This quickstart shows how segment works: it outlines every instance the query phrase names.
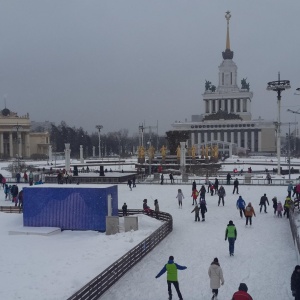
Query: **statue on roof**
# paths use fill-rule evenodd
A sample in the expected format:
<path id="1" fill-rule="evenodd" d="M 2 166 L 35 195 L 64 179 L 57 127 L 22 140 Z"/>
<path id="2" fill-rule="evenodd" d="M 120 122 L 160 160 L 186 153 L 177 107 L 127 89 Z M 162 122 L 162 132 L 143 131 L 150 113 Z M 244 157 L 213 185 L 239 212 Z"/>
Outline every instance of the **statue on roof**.
<path id="1" fill-rule="evenodd" d="M 205 91 L 206 91 L 210 90 L 211 84 L 211 82 L 207 80 L 205 80 Z"/>
<path id="2" fill-rule="evenodd" d="M 241 81 L 242 89 L 247 89 L 249 92 L 250 88 L 250 83 L 247 83 L 247 78 L 243 78 Z"/>

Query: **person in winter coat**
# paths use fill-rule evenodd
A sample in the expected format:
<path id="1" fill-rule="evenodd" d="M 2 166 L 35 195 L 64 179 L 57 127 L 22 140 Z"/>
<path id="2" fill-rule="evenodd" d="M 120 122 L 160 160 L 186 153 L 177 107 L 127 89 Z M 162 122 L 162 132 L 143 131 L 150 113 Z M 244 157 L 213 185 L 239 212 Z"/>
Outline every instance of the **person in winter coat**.
<path id="1" fill-rule="evenodd" d="M 227 179 L 227 185 L 230 185 L 231 176 L 229 172 L 226 177 Z"/>
<path id="2" fill-rule="evenodd" d="M 16 174 L 16 177 L 17 183 L 20 183 L 21 175 L 19 172 Z"/>
<path id="3" fill-rule="evenodd" d="M 11 188 L 11 192 L 13 200 L 12 200 L 15 204 L 16 207 L 18 203 L 18 198 L 19 190 L 17 185 L 13 185 Z"/>
<path id="4" fill-rule="evenodd" d="M 202 218 L 202 222 L 206 221 L 205 220 L 205 213 L 207 212 L 207 208 L 205 198 L 202 198 L 200 197 L 199 201 L 201 214 Z"/>
<path id="5" fill-rule="evenodd" d="M 296 195 L 297 197 L 296 193 L 297 195 L 296 188 L 296 184 L 293 188 L 293 193 L 292 197 L 294 197 Z"/>
<path id="6" fill-rule="evenodd" d="M 293 202 L 291 198 L 288 196 L 287 196 L 285 200 L 284 207 L 284 215 L 283 213 L 284 217 L 286 214 L 288 219 L 289 217 L 290 206 L 291 206 Z"/>
<path id="7" fill-rule="evenodd" d="M 179 209 L 181 207 L 182 209 L 182 199 L 184 199 L 184 196 L 181 189 L 178 189 L 178 193 L 176 197 L 178 200 Z"/>
<path id="8" fill-rule="evenodd" d="M 197 206 L 197 198 L 199 194 L 197 190 L 198 189 L 194 189 L 192 192 L 191 198 L 192 196 L 193 200 L 193 204 L 192 205 L 196 204 Z"/>
<path id="9" fill-rule="evenodd" d="M 293 190 L 293 184 L 291 183 L 289 183 L 287 189 L 288 193 L 288 197 L 291 197 L 291 193 Z"/>
<path id="10" fill-rule="evenodd" d="M 230 220 L 228 225 L 227 226 L 225 233 L 225 242 L 228 238 L 229 246 L 229 250 L 230 256 L 234 256 L 234 246 L 237 236 L 237 231 L 235 226 L 233 222 L 233 221 Z"/>
<path id="11" fill-rule="evenodd" d="M 171 184 L 175 183 L 174 182 L 174 178 L 172 173 L 170 173 L 169 176 Z"/>
<path id="12" fill-rule="evenodd" d="M 214 258 L 214 259 L 209 268 L 208 273 L 210 280 L 210 288 L 212 289 L 213 297 L 210 299 L 217 299 L 218 294 L 218 290 L 222 284 L 223 286 L 224 284 L 224 280 L 222 268 L 221 268 L 219 263 L 218 258 Z"/>
<path id="13" fill-rule="evenodd" d="M 282 214 L 283 208 L 281 201 L 278 201 L 276 210 L 277 212 L 277 216 L 282 218 Z"/>
<path id="14" fill-rule="evenodd" d="M 215 194 L 217 194 L 219 185 L 219 182 L 217 178 L 215 178 L 214 186 L 215 192 Z"/>
<path id="15" fill-rule="evenodd" d="M 220 203 L 222 199 L 222 203 L 224 207 L 224 198 L 226 194 L 225 190 L 223 186 L 221 186 L 218 191 L 219 200 L 218 201 L 218 205 L 219 207 Z"/>
<path id="16" fill-rule="evenodd" d="M 23 207 L 23 191 L 22 189 L 19 193 L 18 198 L 19 204 L 18 205 L 21 210 Z"/>
<path id="17" fill-rule="evenodd" d="M 274 211 L 274 214 L 276 214 L 277 210 L 277 204 L 278 206 L 277 202 L 277 198 L 275 195 L 272 199 Z"/>
<path id="18" fill-rule="evenodd" d="M 200 192 L 200 198 L 201 198 L 205 199 L 206 189 L 204 185 L 202 185 L 199 192 Z"/>
<path id="19" fill-rule="evenodd" d="M 211 184 L 209 189 L 210 189 L 211 196 L 215 195 L 214 194 L 214 190 L 215 188 L 213 184 Z"/>
<path id="20" fill-rule="evenodd" d="M 125 202 L 122 207 L 123 216 L 127 216 L 127 205 Z"/>
<path id="21" fill-rule="evenodd" d="M 26 171 L 25 170 L 23 177 L 25 182 L 27 183 L 28 181 L 28 176 Z"/>
<path id="22" fill-rule="evenodd" d="M 159 219 L 158 215 L 159 211 L 159 206 L 158 201 L 156 198 L 154 201 L 154 208 L 156 219 Z"/>
<path id="23" fill-rule="evenodd" d="M 239 190 L 238 185 L 239 187 L 239 182 L 237 178 L 236 178 L 234 182 L 234 184 L 233 195 L 235 192 L 235 190 L 237 194 L 239 194 Z"/>
<path id="24" fill-rule="evenodd" d="M 161 179 L 160 177 L 161 181 L 160 184 L 163 185 L 164 181 L 164 176 L 165 175 L 161 174 Z"/>
<path id="25" fill-rule="evenodd" d="M 128 179 L 128 181 L 127 185 L 129 186 L 130 190 L 131 192 L 132 190 L 132 186 L 131 188 L 132 183 L 131 179 Z"/>
<path id="26" fill-rule="evenodd" d="M 5 201 L 8 197 L 8 200 L 12 200 L 10 199 L 11 197 L 11 191 L 8 185 L 9 184 L 5 184 L 4 190 L 5 196 Z"/>
<path id="27" fill-rule="evenodd" d="M 168 262 L 156 276 L 155 278 L 158 278 L 166 272 L 167 272 L 167 281 L 168 289 L 169 299 L 172 299 L 172 292 L 171 285 L 173 284 L 175 288 L 179 298 L 179 300 L 183 300 L 181 292 L 180 292 L 178 279 L 177 270 L 184 270 L 188 268 L 185 266 L 181 266 L 175 263 L 174 262 L 174 257 L 172 256 L 170 256 Z"/>
<path id="28" fill-rule="evenodd" d="M 248 289 L 247 285 L 244 283 L 240 283 L 238 290 L 238 291 L 233 294 L 232 299 L 233 300 L 253 300 L 253 298 L 247 293 Z"/>
<path id="29" fill-rule="evenodd" d="M 246 204 L 244 200 L 243 201 L 242 196 L 239 196 L 238 201 L 237 199 L 236 206 L 238 210 L 239 208 L 240 212 L 240 217 L 243 218 L 243 215 Z"/>
<path id="30" fill-rule="evenodd" d="M 250 201 L 245 209 L 246 225 L 246 226 L 248 225 L 248 221 L 250 221 L 250 227 L 252 224 L 252 217 L 253 215 L 256 216 L 255 213 L 254 209 L 251 204 L 251 203 Z"/>
<path id="31" fill-rule="evenodd" d="M 291 277 L 291 288 L 292 294 L 295 298 L 295 300 L 300 300 L 300 266 L 298 265 L 296 265 Z"/>
<path id="32" fill-rule="evenodd" d="M 147 199 L 144 199 L 143 202 L 143 210 L 148 214 L 146 215 L 150 214 L 152 217 L 153 213 L 153 210 L 151 209 L 150 208 L 147 203 Z"/>
<path id="33" fill-rule="evenodd" d="M 191 213 L 195 212 L 195 222 L 198 221 L 200 221 L 199 213 L 200 209 L 200 207 L 196 204 L 194 208 L 191 212 Z"/>
<path id="34" fill-rule="evenodd" d="M 267 203 L 269 207 L 269 202 L 267 197 L 265 193 L 261 198 L 260 201 L 259 206 L 260 204 L 260 214 L 262 210 L 263 205 L 264 207 L 264 212 L 267 213 L 267 209 L 266 204 Z"/>
<path id="35" fill-rule="evenodd" d="M 193 180 L 192 187 L 192 191 L 197 188 L 196 186 L 196 182 L 194 181 Z"/>
<path id="36" fill-rule="evenodd" d="M 300 184 L 297 184 L 296 187 L 296 197 L 299 198 L 300 194 Z"/>

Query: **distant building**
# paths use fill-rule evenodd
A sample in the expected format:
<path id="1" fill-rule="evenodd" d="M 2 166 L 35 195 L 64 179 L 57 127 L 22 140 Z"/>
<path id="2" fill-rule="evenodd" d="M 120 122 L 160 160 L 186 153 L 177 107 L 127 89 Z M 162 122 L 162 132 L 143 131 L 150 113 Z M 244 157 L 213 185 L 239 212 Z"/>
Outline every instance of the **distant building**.
<path id="1" fill-rule="evenodd" d="M 230 48 L 229 29 L 229 20 L 231 16 L 229 12 L 226 13 L 227 25 L 226 48 L 224 52 L 222 52 L 223 60 L 219 68 L 218 83 L 217 87 L 206 81 L 205 86 L 205 91 L 203 95 L 204 107 L 204 113 L 200 115 L 193 115 L 190 122 L 176 122 L 172 124 L 173 131 L 185 131 L 189 133 L 189 138 L 188 142 L 189 146 L 195 145 L 199 156 L 201 152 L 201 148 L 207 146 L 218 145 L 219 153 L 226 155 L 231 154 L 234 148 L 235 152 L 270 153 L 274 153 L 276 150 L 275 125 L 273 121 L 266 121 L 260 118 L 255 120 L 252 119 L 251 110 L 251 105 L 253 94 L 250 90 L 250 86 L 245 79 L 241 80 L 241 87 L 239 87 L 238 81 L 237 66 L 233 60 L 233 52 Z"/>
<path id="2" fill-rule="evenodd" d="M 31 132 L 31 124 L 28 112 L 25 116 L 18 116 L 18 114 L 9 110 L 10 109 L 4 108 L 0 113 L 0 157 L 3 158 L 14 158 L 12 157 L 29 158 L 33 154 L 43 154 L 47 155 L 50 142 L 50 137 L 49 132 L 41 132 L 35 133 Z"/>

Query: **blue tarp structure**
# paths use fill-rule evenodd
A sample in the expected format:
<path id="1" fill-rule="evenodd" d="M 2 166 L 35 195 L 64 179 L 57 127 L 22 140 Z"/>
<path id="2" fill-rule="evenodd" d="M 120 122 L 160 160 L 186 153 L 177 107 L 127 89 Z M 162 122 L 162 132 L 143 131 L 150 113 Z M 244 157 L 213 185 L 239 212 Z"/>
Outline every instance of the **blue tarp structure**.
<path id="1" fill-rule="evenodd" d="M 106 232 L 106 217 L 110 208 L 112 216 L 118 216 L 118 190 L 116 185 L 105 187 L 87 187 L 62 185 L 60 186 L 42 185 L 40 186 L 25 187 L 23 190 L 23 225 L 33 227 L 58 227 L 64 230 L 93 230 Z"/>

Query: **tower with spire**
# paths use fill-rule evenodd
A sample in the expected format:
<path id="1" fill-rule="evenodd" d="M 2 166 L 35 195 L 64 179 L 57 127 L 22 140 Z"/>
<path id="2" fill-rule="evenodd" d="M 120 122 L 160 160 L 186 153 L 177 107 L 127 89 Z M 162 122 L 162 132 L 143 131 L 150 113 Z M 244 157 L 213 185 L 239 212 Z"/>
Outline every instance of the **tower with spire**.
<path id="1" fill-rule="evenodd" d="M 227 149 L 236 149 L 236 153 L 241 152 L 247 153 L 251 152 L 260 153 L 271 153 L 275 152 L 275 130 L 274 121 L 266 121 L 260 118 L 257 120 L 252 120 L 251 105 L 253 94 L 250 90 L 250 86 L 247 82 L 247 78 L 243 78 L 238 84 L 237 64 L 233 61 L 234 53 L 231 49 L 230 40 L 230 24 L 231 14 L 227 10 L 225 17 L 227 24 L 225 51 L 221 52 L 223 60 L 219 66 L 218 81 L 217 87 L 209 81 L 205 80 L 205 90 L 203 94 L 204 110 L 201 115 L 192 115 L 191 122 L 176 122 L 172 124 L 173 130 L 184 131 L 189 132 L 190 137 L 188 142 L 190 147 L 196 146 L 199 155 L 201 147 L 216 145 L 219 147 L 219 152 L 226 156 L 231 152 Z"/>

